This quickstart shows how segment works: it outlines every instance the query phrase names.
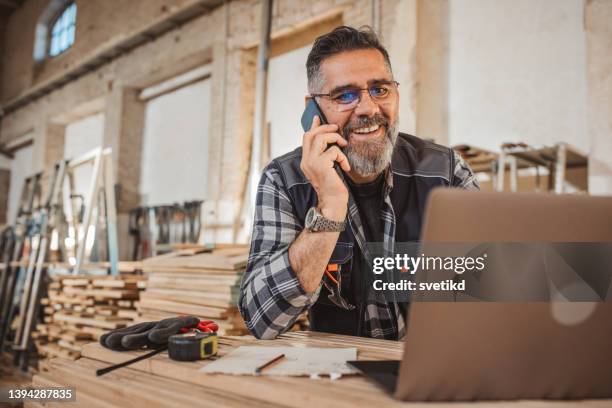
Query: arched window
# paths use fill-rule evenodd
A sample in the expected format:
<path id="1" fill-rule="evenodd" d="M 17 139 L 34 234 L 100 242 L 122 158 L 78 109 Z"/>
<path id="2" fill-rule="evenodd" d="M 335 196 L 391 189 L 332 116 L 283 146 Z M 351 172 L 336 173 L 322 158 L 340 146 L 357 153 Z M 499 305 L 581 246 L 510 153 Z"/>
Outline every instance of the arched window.
<path id="1" fill-rule="evenodd" d="M 75 39 L 76 16 L 77 10 L 76 4 L 72 3 L 64 9 L 55 21 L 49 34 L 50 37 L 49 56 L 54 57 L 65 51 L 74 43 Z"/>

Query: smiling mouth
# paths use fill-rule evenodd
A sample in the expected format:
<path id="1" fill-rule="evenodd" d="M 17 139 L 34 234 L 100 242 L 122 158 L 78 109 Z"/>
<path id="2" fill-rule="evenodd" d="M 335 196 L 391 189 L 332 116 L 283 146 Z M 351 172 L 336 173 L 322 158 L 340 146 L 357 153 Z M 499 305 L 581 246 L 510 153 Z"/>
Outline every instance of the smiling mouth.
<path id="1" fill-rule="evenodd" d="M 377 124 L 367 127 L 365 127 L 354 129 L 350 132 L 359 137 L 370 136 L 376 136 L 383 127 L 383 126 Z"/>

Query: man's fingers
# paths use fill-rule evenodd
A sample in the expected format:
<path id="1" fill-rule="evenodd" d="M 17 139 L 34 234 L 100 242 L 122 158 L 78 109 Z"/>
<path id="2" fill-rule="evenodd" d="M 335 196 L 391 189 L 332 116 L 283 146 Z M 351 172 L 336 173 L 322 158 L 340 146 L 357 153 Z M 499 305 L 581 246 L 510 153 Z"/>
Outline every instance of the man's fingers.
<path id="1" fill-rule="evenodd" d="M 350 167 L 347 156 L 342 152 L 338 146 L 331 146 L 328 150 L 324 152 L 322 156 L 327 160 L 338 162 L 341 168 L 346 172 L 350 172 Z"/>
<path id="2" fill-rule="evenodd" d="M 334 124 L 324 124 L 308 131 L 305 135 L 309 135 L 310 138 L 314 137 L 319 134 L 326 133 L 332 133 L 337 131 L 338 129 L 338 125 Z"/>
<path id="3" fill-rule="evenodd" d="M 320 119 L 318 115 L 315 115 L 313 118 L 310 129 L 309 130 L 311 131 L 318 127 L 320 124 Z"/>
<path id="4" fill-rule="evenodd" d="M 303 148 L 303 153 L 306 154 L 311 150 L 311 146 L 314 139 L 318 134 L 327 133 L 332 133 L 337 131 L 338 126 L 334 124 L 324 124 L 310 130 L 304 134 L 302 146 Z"/>
<path id="5" fill-rule="evenodd" d="M 337 133 L 325 133 L 323 134 L 318 134 L 313 141 L 311 147 L 312 150 L 320 153 L 324 152 L 329 146 L 329 144 L 336 143 L 340 146 L 345 146 L 349 143 L 341 136 Z"/>

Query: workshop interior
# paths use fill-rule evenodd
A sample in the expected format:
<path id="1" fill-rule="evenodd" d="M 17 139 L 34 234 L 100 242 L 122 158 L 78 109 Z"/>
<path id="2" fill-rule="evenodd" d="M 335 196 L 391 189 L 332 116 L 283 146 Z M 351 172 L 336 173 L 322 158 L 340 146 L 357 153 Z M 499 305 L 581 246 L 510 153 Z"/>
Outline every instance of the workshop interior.
<path id="1" fill-rule="evenodd" d="M 523 407 L 533 406 L 612 407 L 612 183 L 612 0 L 0 0 L 0 405 L 31 407 L 171 407 L 183 405 L 229 407 L 307 407 L 467 406 Z M 312 181 L 317 168 L 304 165 L 308 140 L 317 127 L 307 103 L 311 100 L 321 126 L 334 117 L 384 108 L 394 96 L 396 127 L 380 119 L 388 135 L 397 130 L 395 150 L 416 152 L 389 159 L 390 194 L 380 203 L 398 223 L 384 224 L 383 267 L 399 271 L 384 286 L 375 270 L 369 294 L 352 288 L 373 271 L 356 213 L 365 224 L 365 241 L 374 241 L 370 213 L 351 194 L 342 220 L 330 221 L 321 186 Z M 355 41 L 381 41 L 392 78 L 377 85 L 350 84 L 349 91 L 313 90 L 309 65 L 318 43 L 339 28 Z M 394 241 L 412 241 L 416 257 L 470 255 L 484 266 L 475 274 L 444 270 L 444 281 L 391 261 Z M 323 55 L 316 69 L 361 51 L 378 53 L 376 46 L 355 46 Z M 331 160 L 325 168 L 353 195 L 357 178 Z M 544 268 L 520 259 L 527 252 L 556 258 Z M 355 58 L 345 75 L 352 79 L 366 59 Z M 303 283 L 307 272 L 318 277 L 314 293 Z M 324 145 L 331 150 L 349 154 L 342 145 Z M 406 296 L 397 301 L 400 279 Z M 437 292 L 418 296 L 415 287 Z M 323 265 L 313 273 L 305 265 Z"/>

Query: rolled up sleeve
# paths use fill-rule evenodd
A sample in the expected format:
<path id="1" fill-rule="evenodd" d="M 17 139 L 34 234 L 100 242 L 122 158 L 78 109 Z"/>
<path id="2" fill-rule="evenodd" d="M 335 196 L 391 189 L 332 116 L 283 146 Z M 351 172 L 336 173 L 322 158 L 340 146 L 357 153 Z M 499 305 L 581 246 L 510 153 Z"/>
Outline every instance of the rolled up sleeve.
<path id="1" fill-rule="evenodd" d="M 468 190 L 480 190 L 479 184 L 473 171 L 464 159 L 455 151 L 453 151 L 454 157 L 454 170 L 452 186 Z"/>
<path id="2" fill-rule="evenodd" d="M 302 230 L 301 224 L 295 217 L 293 207 L 277 169 L 269 165 L 264 171 L 258 186 L 252 237 L 249 258 L 241 285 L 238 307 L 247 327 L 256 338 L 272 339 L 289 329 L 300 315 L 306 311 L 317 300 L 320 288 L 312 294 L 305 292 L 298 280 L 295 272 L 289 262 L 289 247 Z"/>

